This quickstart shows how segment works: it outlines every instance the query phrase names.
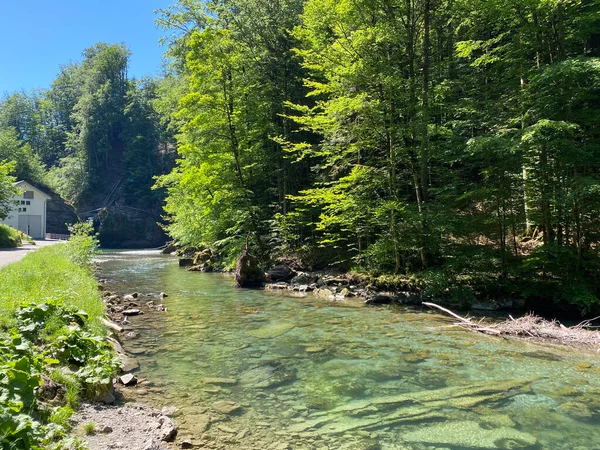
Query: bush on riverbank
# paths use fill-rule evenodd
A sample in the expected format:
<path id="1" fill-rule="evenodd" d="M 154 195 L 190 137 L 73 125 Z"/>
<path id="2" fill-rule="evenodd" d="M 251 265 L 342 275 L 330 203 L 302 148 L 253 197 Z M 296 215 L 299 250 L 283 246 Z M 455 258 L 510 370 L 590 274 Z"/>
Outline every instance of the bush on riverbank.
<path id="1" fill-rule="evenodd" d="M 0 248 L 15 248 L 21 245 L 20 232 L 9 226 L 4 224 L 0 224 Z"/>
<path id="2" fill-rule="evenodd" d="M 21 449 L 82 448 L 79 443 L 72 440 L 67 444 L 61 441 L 69 427 L 69 419 L 81 396 L 93 396 L 111 386 L 112 377 L 118 369 L 118 360 L 104 337 L 104 330 L 98 319 L 104 312 L 103 303 L 97 289 L 97 283 L 90 270 L 93 242 L 83 236 L 78 236 L 67 244 L 43 248 L 26 256 L 22 261 L 9 265 L 0 271 L 0 342 L 0 448 Z M 77 257 L 85 254 L 90 255 L 82 260 Z"/>

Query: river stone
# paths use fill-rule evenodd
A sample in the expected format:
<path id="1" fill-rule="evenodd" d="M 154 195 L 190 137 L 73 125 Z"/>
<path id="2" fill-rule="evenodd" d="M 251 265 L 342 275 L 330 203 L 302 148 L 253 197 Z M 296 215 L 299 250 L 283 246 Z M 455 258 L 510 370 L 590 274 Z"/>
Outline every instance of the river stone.
<path id="1" fill-rule="evenodd" d="M 243 384 L 251 388 L 259 389 L 270 388 L 278 386 L 295 379 L 296 375 L 294 370 L 289 369 L 278 363 L 271 363 L 252 368 L 242 374 L 241 378 Z"/>
<path id="2" fill-rule="evenodd" d="M 161 415 L 168 417 L 172 417 L 178 412 L 178 408 L 174 406 L 166 406 L 161 409 Z"/>
<path id="3" fill-rule="evenodd" d="M 234 385 L 238 383 L 238 379 L 228 378 L 207 377 L 202 379 L 202 380 L 205 384 L 224 385 Z"/>
<path id="4" fill-rule="evenodd" d="M 417 430 L 403 434 L 402 438 L 405 442 L 436 445 L 445 445 L 478 449 L 489 449 L 508 448 L 513 449 L 528 448 L 537 444 L 537 438 L 529 434 L 512 428 L 504 427 L 489 429 L 482 428 L 479 423 L 471 421 L 459 421 L 457 422 L 449 422 L 423 427 Z"/>
<path id="5" fill-rule="evenodd" d="M 269 324 L 257 329 L 248 332 L 251 336 L 264 339 L 268 339 L 277 337 L 286 333 L 295 327 L 295 324 L 285 323 L 277 323 L 273 324 Z"/>
<path id="6" fill-rule="evenodd" d="M 124 354 L 120 354 L 118 355 L 121 361 L 121 365 L 120 368 L 122 372 L 130 372 L 139 368 L 139 364 L 135 359 L 128 356 Z"/>
<path id="7" fill-rule="evenodd" d="M 159 432 L 161 441 L 170 442 L 174 440 L 177 434 L 177 428 L 170 418 L 164 416 L 160 416 L 158 420 L 160 424 L 160 428 Z"/>
<path id="8" fill-rule="evenodd" d="M 238 404 L 238 403 L 230 401 L 219 401 L 212 404 L 212 409 L 216 411 L 217 412 L 224 414 L 230 414 L 237 410 L 242 406 Z"/>
<path id="9" fill-rule="evenodd" d="M 120 377 L 120 380 L 123 385 L 128 386 L 136 385 L 138 380 L 137 379 L 133 374 L 129 373 L 124 375 Z"/>
<path id="10" fill-rule="evenodd" d="M 329 289 L 315 289 L 312 293 L 317 297 L 321 299 L 329 300 L 334 298 L 334 293 Z"/>
<path id="11" fill-rule="evenodd" d="M 136 308 L 133 308 L 122 311 L 124 312 L 121 313 L 126 316 L 134 316 L 139 315 L 142 313 L 140 309 Z"/>

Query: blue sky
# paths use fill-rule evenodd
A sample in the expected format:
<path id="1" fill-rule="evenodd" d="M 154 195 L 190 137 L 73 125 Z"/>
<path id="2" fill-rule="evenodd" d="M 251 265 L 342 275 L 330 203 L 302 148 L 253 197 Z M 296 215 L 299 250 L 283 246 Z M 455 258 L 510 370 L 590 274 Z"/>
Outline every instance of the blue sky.
<path id="1" fill-rule="evenodd" d="M 129 70 L 130 77 L 160 74 L 162 49 L 157 42 L 164 33 L 154 25 L 154 9 L 166 8 L 176 0 L 0 0 L 0 95 L 23 89 L 28 91 L 34 88 L 49 88 L 61 65 L 81 61 L 82 50 L 98 42 L 125 43 L 132 53 Z"/>

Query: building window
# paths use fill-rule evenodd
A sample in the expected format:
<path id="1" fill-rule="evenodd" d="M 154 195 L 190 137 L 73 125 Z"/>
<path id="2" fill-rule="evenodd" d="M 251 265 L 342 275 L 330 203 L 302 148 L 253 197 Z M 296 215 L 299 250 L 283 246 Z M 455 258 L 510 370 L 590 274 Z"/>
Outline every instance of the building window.
<path id="1" fill-rule="evenodd" d="M 22 208 L 18 208 L 18 212 L 22 212 Z"/>
<path id="2" fill-rule="evenodd" d="M 29 201 L 30 200 L 26 201 L 25 202 L 26 205 L 30 205 L 32 203 Z"/>
<path id="3" fill-rule="evenodd" d="M 20 202 L 21 205 L 24 205 L 25 203 L 24 199 L 23 201 L 22 199 Z"/>
<path id="4" fill-rule="evenodd" d="M 25 191 L 23 194 L 23 198 L 28 199 L 33 199 L 34 197 L 34 192 L 32 191 Z"/>
<path id="5" fill-rule="evenodd" d="M 22 209 L 22 212 L 26 212 L 27 210 L 26 206 L 25 208 L 24 206 Z"/>

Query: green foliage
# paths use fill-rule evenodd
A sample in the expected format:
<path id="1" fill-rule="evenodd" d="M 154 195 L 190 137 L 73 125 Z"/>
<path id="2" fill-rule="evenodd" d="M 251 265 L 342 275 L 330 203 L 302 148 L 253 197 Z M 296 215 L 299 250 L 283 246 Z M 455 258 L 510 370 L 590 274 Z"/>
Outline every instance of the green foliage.
<path id="1" fill-rule="evenodd" d="M 93 397 L 110 383 L 119 366 L 119 361 L 111 347 L 99 333 L 101 329 L 95 320 L 103 311 L 103 305 L 96 288 L 96 281 L 86 268 L 77 266 L 72 262 L 67 244 L 40 249 L 22 260 L 0 271 L 0 286 L 7 295 L 3 300 L 3 327 L 13 326 L 11 340 L 0 343 L 0 436 L 3 448 L 28 449 L 46 448 L 85 449 L 79 441 L 62 440 L 70 426 L 69 419 L 83 394 Z M 42 384 L 42 374 L 64 387 L 64 395 L 53 400 L 60 405 L 50 407 L 43 398 L 38 398 L 38 390 Z M 57 280 L 49 285 L 44 283 L 58 274 L 65 279 L 68 289 Z M 89 285 L 88 298 L 83 301 L 75 296 L 86 292 Z M 21 275 L 27 280 L 27 291 L 22 283 Z M 39 271 L 39 279 L 31 275 Z M 41 288 L 46 296 L 37 294 Z M 30 300 L 23 303 L 24 297 Z"/>
<path id="2" fill-rule="evenodd" d="M 82 386 L 81 380 L 69 369 L 62 367 L 51 370 L 50 377 L 53 381 L 64 387 L 66 391 L 64 400 L 66 404 L 65 408 L 76 408 L 79 404 L 81 396 Z M 54 423 L 59 423 L 54 420 L 50 419 Z"/>
<path id="3" fill-rule="evenodd" d="M 419 279 L 424 293 L 466 303 L 475 296 L 529 296 L 527 288 L 538 289 L 588 311 L 600 293 L 594 264 L 598 257 L 600 201 L 598 107 L 600 72 L 598 47 L 594 37 L 600 6 L 597 2 L 529 0 L 516 9 L 507 0 L 457 2 L 308 0 L 301 6 L 290 0 L 265 10 L 262 0 L 210 2 L 182 0 L 162 13 L 158 24 L 173 33 L 167 38 L 173 71 L 162 84 L 156 106 L 167 126 L 177 131 L 180 157 L 177 169 L 156 184 L 167 189 L 168 232 L 183 244 L 216 246 L 219 253 L 235 252 L 248 233 L 255 235 L 254 247 L 263 255 L 298 259 L 310 268 L 334 265 Z"/>
<path id="4" fill-rule="evenodd" d="M 93 422 L 89 422 L 85 424 L 84 423 L 83 430 L 84 434 L 87 435 L 91 435 L 95 433 L 96 431 L 96 427 L 94 423 Z"/>
<path id="5" fill-rule="evenodd" d="M 34 409 L 36 400 L 35 395 L 38 388 L 42 383 L 40 373 L 41 367 L 39 357 L 35 355 L 31 346 L 20 337 L 16 336 L 9 342 L 0 342 L 0 442 L 4 448 L 28 449 L 35 448 L 42 434 L 38 423 L 33 420 L 30 416 Z M 5 447 L 10 444 L 16 447 Z"/>
<path id="6" fill-rule="evenodd" d="M 41 160 L 33 151 L 30 145 L 20 140 L 17 131 L 13 128 L 0 129 L 0 161 L 10 161 L 16 163 L 12 172 L 17 180 L 25 180 L 36 183 L 44 183 L 45 179 L 45 168 Z"/>
<path id="7" fill-rule="evenodd" d="M 32 303 L 24 305 L 16 311 L 17 328 L 25 337 L 31 341 L 37 336 L 41 337 L 45 342 L 52 341 L 55 334 L 61 331 L 62 328 L 70 324 L 75 324 L 81 327 L 88 321 L 88 313 L 73 306 L 64 306 L 61 302 L 51 299 L 41 303 Z"/>
<path id="8" fill-rule="evenodd" d="M 117 373 L 120 362 L 112 352 L 111 347 L 102 336 L 96 335 L 85 330 L 78 326 L 70 326 L 61 334 L 46 348 L 47 355 L 65 365 L 80 368 L 74 373 L 83 383 L 88 392 L 93 392 L 97 389 L 110 383 L 113 376 Z"/>
<path id="9" fill-rule="evenodd" d="M 0 220 L 4 220 L 12 209 L 13 205 L 12 201 L 12 197 L 18 193 L 17 189 L 14 184 L 16 178 L 9 175 L 14 169 L 15 165 L 14 161 L 8 163 L 0 159 Z"/>
<path id="10" fill-rule="evenodd" d="M 9 226 L 4 224 L 0 224 L 0 248 L 14 248 L 18 247 L 22 244 L 21 237 L 21 233 Z"/>
<path id="11" fill-rule="evenodd" d="M 80 222 L 69 226 L 70 237 L 68 243 L 66 244 L 67 252 L 72 262 L 76 265 L 84 268 L 91 269 L 92 265 L 92 259 L 97 253 L 99 245 L 92 221 L 87 222 Z"/>

